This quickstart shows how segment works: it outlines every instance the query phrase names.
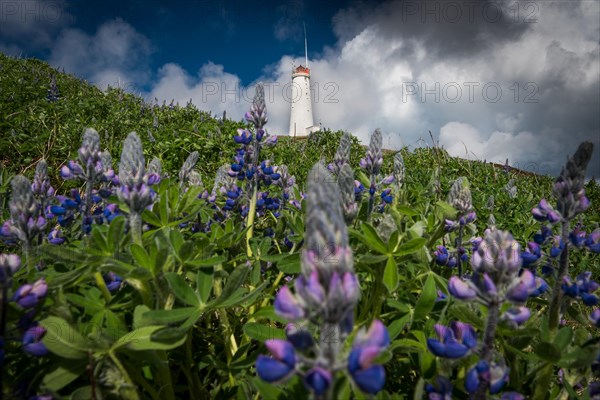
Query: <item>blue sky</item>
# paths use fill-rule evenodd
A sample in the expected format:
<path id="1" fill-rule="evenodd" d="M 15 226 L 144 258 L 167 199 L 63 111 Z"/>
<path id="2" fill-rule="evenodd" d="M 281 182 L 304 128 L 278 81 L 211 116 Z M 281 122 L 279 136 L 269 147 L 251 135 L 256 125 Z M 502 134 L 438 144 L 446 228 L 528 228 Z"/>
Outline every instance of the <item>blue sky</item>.
<path id="1" fill-rule="evenodd" d="M 508 159 L 512 166 L 542 173 L 558 174 L 568 155 L 574 153 L 580 140 L 591 140 L 597 148 L 588 168 L 590 176 L 600 177 L 600 3 L 596 0 L 483 0 L 479 1 L 409 0 L 334 2 L 220 1 L 0 0 L 0 51 L 15 56 L 39 58 L 101 87 L 118 85 L 147 99 L 184 104 L 191 99 L 197 107 L 220 116 L 224 110 L 230 118 L 241 119 L 250 102 L 256 82 L 266 83 L 269 119 L 268 130 L 274 134 L 287 134 L 290 105 L 288 93 L 292 64 L 305 61 L 302 23 L 306 23 L 315 121 L 330 129 L 350 131 L 366 143 L 374 128 L 381 128 L 386 148 L 430 146 L 429 132 L 454 156 L 498 162 Z"/>

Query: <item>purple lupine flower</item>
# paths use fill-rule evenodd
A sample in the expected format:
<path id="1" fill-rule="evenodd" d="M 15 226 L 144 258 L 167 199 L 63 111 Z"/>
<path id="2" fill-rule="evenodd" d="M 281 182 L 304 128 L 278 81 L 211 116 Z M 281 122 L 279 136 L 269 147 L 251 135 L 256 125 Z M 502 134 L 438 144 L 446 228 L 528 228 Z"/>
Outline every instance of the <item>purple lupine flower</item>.
<path id="1" fill-rule="evenodd" d="M 56 226 L 55 228 L 51 230 L 47 237 L 49 243 L 55 245 L 59 245 L 65 242 L 65 240 L 63 236 L 62 235 L 62 231 L 60 230 L 60 226 Z"/>
<path id="2" fill-rule="evenodd" d="M 293 345 L 295 349 L 301 351 L 305 351 L 312 348 L 315 344 L 314 340 L 311 334 L 305 329 L 300 326 L 290 323 L 286 327 L 285 331 L 287 339 Z"/>
<path id="3" fill-rule="evenodd" d="M 270 383 L 282 381 L 288 378 L 293 374 L 296 364 L 296 355 L 293 347 L 288 341 L 276 339 L 266 340 L 265 345 L 273 356 L 272 358 L 261 355 L 258 356 L 256 363 L 256 371 L 260 378 Z"/>
<path id="4" fill-rule="evenodd" d="M 547 238 L 553 235 L 552 229 L 545 225 L 542 225 L 540 232 L 535 234 L 534 236 L 534 240 L 537 244 L 541 245 L 544 244 Z"/>
<path id="5" fill-rule="evenodd" d="M 559 222 L 561 218 L 560 214 L 543 198 L 538 205 L 532 209 L 532 214 L 535 219 L 540 222 L 548 221 L 552 224 Z"/>
<path id="6" fill-rule="evenodd" d="M 536 262 L 541 256 L 541 250 L 539 245 L 535 242 L 528 242 L 526 250 L 521 253 L 522 263 L 523 267 L 526 267 Z"/>
<path id="7" fill-rule="evenodd" d="M 597 229 L 588 235 L 585 242 L 585 246 L 591 251 L 595 253 L 600 253 L 600 229 Z"/>
<path id="8" fill-rule="evenodd" d="M 481 384 L 484 384 L 489 390 L 490 394 L 497 394 L 504 386 L 508 380 L 508 369 L 492 362 L 491 367 L 486 361 L 481 360 L 467 372 L 465 383 L 465 388 L 468 393 L 472 394 L 476 392 Z"/>
<path id="9" fill-rule="evenodd" d="M 589 206 L 589 201 L 585 195 L 584 185 L 585 181 L 585 172 L 593 151 L 593 143 L 589 142 L 582 142 L 573 156 L 569 158 L 559 177 L 556 180 L 553 187 L 553 193 L 557 199 L 557 210 L 565 221 L 570 221 Z"/>
<path id="10" fill-rule="evenodd" d="M 568 276 L 565 276 L 561 288 L 566 295 L 573 298 L 581 298 L 583 302 L 587 305 L 593 306 L 599 304 L 599 299 L 597 295 L 593 294 L 600 286 L 596 281 L 591 280 L 591 272 L 587 271 L 577 275 L 575 282 L 572 282 Z"/>
<path id="11" fill-rule="evenodd" d="M 440 324 L 435 324 L 434 328 L 440 340 L 431 338 L 427 339 L 427 345 L 429 350 L 435 355 L 439 357 L 455 359 L 464 357 L 468 353 L 477 345 L 477 336 L 472 326 L 468 324 L 457 321 L 453 321 L 448 328 Z"/>
<path id="12" fill-rule="evenodd" d="M 454 268 L 456 265 L 456 259 L 454 256 L 450 256 L 448 251 L 445 246 L 439 245 L 438 244 L 437 249 L 434 253 L 436 264 L 444 266 L 448 266 L 450 268 Z"/>
<path id="13" fill-rule="evenodd" d="M 528 320 L 532 312 L 526 307 L 520 306 L 522 307 L 516 307 L 508 309 L 502 316 L 501 319 L 508 322 L 519 326 Z"/>
<path id="14" fill-rule="evenodd" d="M 569 238 L 572 243 L 574 246 L 579 248 L 583 246 L 586 242 L 587 238 L 587 236 L 586 232 L 582 231 L 579 226 L 576 226 L 569 234 Z"/>
<path id="15" fill-rule="evenodd" d="M 355 384 L 364 392 L 370 394 L 375 394 L 382 390 L 385 383 L 385 370 L 382 365 L 373 364 L 373 362 L 379 355 L 390 343 L 389 333 L 384 325 L 378 320 L 374 320 L 367 331 L 363 328 L 357 334 L 352 346 L 352 349 L 348 358 L 348 370 Z"/>
<path id="16" fill-rule="evenodd" d="M 452 400 L 452 385 L 449 379 L 445 377 L 441 376 L 437 376 L 434 383 L 435 384 L 427 383 L 424 388 L 427 395 L 427 400 Z"/>
<path id="17" fill-rule="evenodd" d="M 103 279 L 108 289 L 111 293 L 117 291 L 122 286 L 123 282 L 123 278 L 116 274 L 112 272 L 108 272 L 107 274 L 103 275 Z"/>
<path id="18" fill-rule="evenodd" d="M 274 308 L 277 314 L 285 318 L 290 321 L 295 321 L 303 318 L 305 314 L 302 305 L 301 301 L 292 294 L 288 286 L 283 286 L 279 291 L 275 297 L 274 304 Z"/>
<path id="19" fill-rule="evenodd" d="M 329 164 L 328 168 L 335 176 L 339 175 L 341 170 L 344 165 L 349 165 L 349 158 L 351 146 L 351 134 L 347 132 L 344 132 L 341 138 L 337 149 L 335 154 L 333 163 Z"/>
<path id="20" fill-rule="evenodd" d="M 306 372 L 304 379 L 304 384 L 312 391 L 318 396 L 323 395 L 327 390 L 331 384 L 332 380 L 332 374 L 326 369 L 317 366 Z"/>
<path id="21" fill-rule="evenodd" d="M 32 355 L 37 357 L 44 356 L 48 354 L 48 350 L 44 344 L 43 345 L 42 339 L 46 332 L 46 329 L 41 326 L 37 325 L 32 327 L 27 330 L 23 336 L 22 340 L 23 350 L 28 353 Z"/>
<path id="22" fill-rule="evenodd" d="M 524 303 L 537 288 L 536 283 L 535 277 L 531 271 L 527 269 L 524 269 L 518 280 L 513 281 L 513 283 L 508 289 L 506 294 L 506 298 L 510 301 L 514 303 Z"/>
<path id="23" fill-rule="evenodd" d="M 23 285 L 17 289 L 13 296 L 13 300 L 23 308 L 27 309 L 35 307 L 38 303 L 46 297 L 48 289 L 47 283 L 45 282 L 44 278 L 41 278 L 32 285 L 28 284 Z"/>
<path id="24" fill-rule="evenodd" d="M 466 282 L 455 276 L 452 276 L 448 283 L 448 290 L 451 295 L 458 299 L 463 300 L 472 300 L 476 298 L 478 293 L 476 288 L 474 288 Z"/>

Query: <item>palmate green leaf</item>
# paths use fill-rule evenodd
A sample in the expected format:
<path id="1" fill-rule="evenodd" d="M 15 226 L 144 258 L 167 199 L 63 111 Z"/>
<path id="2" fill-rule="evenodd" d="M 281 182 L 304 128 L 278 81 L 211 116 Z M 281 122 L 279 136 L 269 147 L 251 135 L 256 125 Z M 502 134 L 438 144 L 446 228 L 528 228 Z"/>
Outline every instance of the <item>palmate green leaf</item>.
<path id="1" fill-rule="evenodd" d="M 75 380 L 85 372 L 85 367 L 88 361 L 60 360 L 57 364 L 53 365 L 50 369 L 44 376 L 42 382 L 42 386 L 49 391 L 57 391 L 63 388 Z"/>
<path id="2" fill-rule="evenodd" d="M 425 318 L 432 310 L 435 304 L 435 301 L 437 297 L 437 292 L 435 284 L 434 278 L 430 273 L 425 282 L 423 289 L 419 298 L 416 304 L 413 316 L 413 321 L 418 321 Z"/>
<path id="3" fill-rule="evenodd" d="M 240 289 L 250 271 L 251 270 L 244 265 L 240 265 L 235 268 L 229 276 L 227 280 L 219 298 L 210 304 L 212 307 L 216 307 L 228 300 L 236 291 L 240 298 L 243 294 L 240 295 L 238 289 Z"/>
<path id="4" fill-rule="evenodd" d="M 396 252 L 393 254 L 396 256 L 404 256 L 412 254 L 417 252 L 423 248 L 427 243 L 427 239 L 420 237 L 410 239 L 410 240 L 400 245 Z"/>
<path id="5" fill-rule="evenodd" d="M 213 283 L 214 268 L 200 268 L 197 273 L 196 280 L 196 289 L 199 296 L 201 302 L 206 303 L 210 295 L 212 289 Z"/>
<path id="6" fill-rule="evenodd" d="M 195 313 L 198 308 L 192 307 L 188 307 L 184 308 L 177 308 L 169 310 L 152 310 L 144 312 L 142 317 L 143 325 L 148 326 L 159 324 L 163 325 L 167 325 L 179 322 L 187 319 Z"/>
<path id="7" fill-rule="evenodd" d="M 561 328 L 557 334 L 554 340 L 554 344 L 562 351 L 564 351 L 566 347 L 570 344 L 573 337 L 573 333 L 572 329 L 568 326 L 564 326 L 566 327 Z"/>
<path id="8" fill-rule="evenodd" d="M 389 256 L 386 265 L 384 272 L 383 278 L 383 282 L 389 293 L 392 293 L 396 288 L 398 284 L 398 268 L 392 256 Z"/>
<path id="9" fill-rule="evenodd" d="M 128 350 L 136 351 L 151 350 L 169 350 L 179 346 L 185 342 L 186 336 L 180 337 L 170 341 L 166 341 L 161 338 L 161 341 L 153 340 L 153 335 L 165 327 L 161 325 L 159 326 L 147 326 L 137 329 L 126 334 L 117 340 L 111 347 L 111 351 Z"/>
<path id="10" fill-rule="evenodd" d="M 72 326 L 68 322 L 63 319 L 58 317 L 51 316 L 39 322 L 47 330 L 42 341 L 49 351 L 61 357 L 71 359 L 83 359 L 88 357 L 88 352 L 91 348 L 91 344 Z"/>
<path id="11" fill-rule="evenodd" d="M 192 288 L 188 284 L 183 277 L 173 272 L 169 272 L 164 275 L 168 283 L 170 288 L 177 299 L 188 305 L 195 306 L 200 306 L 200 300 Z"/>
<path id="12" fill-rule="evenodd" d="M 549 362 L 554 363 L 558 362 L 561 358 L 561 351 L 559 347 L 553 343 L 549 342 L 541 342 L 534 346 L 534 351 L 537 356 L 544 360 Z"/>
<path id="13" fill-rule="evenodd" d="M 121 215 L 116 217 L 110 223 L 106 242 L 108 250 L 111 254 L 116 253 L 119 249 L 121 243 L 126 236 L 125 233 L 125 225 L 126 221 L 124 216 Z"/>
<path id="14" fill-rule="evenodd" d="M 129 248 L 131 254 L 139 265 L 151 271 L 153 263 L 149 255 L 146 251 L 144 247 L 134 243 L 132 243 Z"/>

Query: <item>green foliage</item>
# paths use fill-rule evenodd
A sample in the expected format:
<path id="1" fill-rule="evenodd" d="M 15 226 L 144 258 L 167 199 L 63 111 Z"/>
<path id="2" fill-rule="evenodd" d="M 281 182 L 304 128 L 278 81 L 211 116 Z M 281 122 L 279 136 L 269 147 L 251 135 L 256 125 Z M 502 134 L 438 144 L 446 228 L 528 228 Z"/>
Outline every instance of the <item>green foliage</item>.
<path id="1" fill-rule="evenodd" d="M 246 251 L 244 221 L 236 216 L 212 225 L 210 231 L 192 231 L 192 223 L 206 223 L 213 211 L 209 203 L 197 199 L 203 188 L 191 187 L 185 192 L 174 179 L 164 177 L 156 189 L 157 202 L 141 216 L 146 226 L 141 245 L 132 243 L 124 217 L 117 217 L 109 224 L 93 226 L 90 235 L 82 238 L 76 225 L 65 232 L 67 242 L 59 247 L 45 243 L 35 248 L 35 262 L 41 267 L 36 276 L 46 278 L 50 295 L 36 309 L 36 318 L 46 331 L 43 341 L 51 354 L 40 359 L 23 354 L 17 322 L 25 312 L 12 301 L 8 308 L 4 377 L 6 393 L 17 389 L 17 383 L 26 382 L 29 395 L 49 393 L 56 398 L 138 398 L 142 399 L 211 398 L 240 398 L 290 399 L 307 397 L 301 381 L 296 378 L 285 384 L 268 385 L 256 377 L 254 366 L 257 356 L 265 353 L 264 340 L 284 337 L 284 320 L 275 313 L 272 306 L 275 293 L 300 271 L 304 213 L 287 207 L 278 219 L 269 214 L 256 221 L 249 258 Z M 441 148 L 400 149 L 406 168 L 405 180 L 392 206 L 385 209 L 392 221 L 391 231 L 383 226 L 381 213 L 368 222 L 361 215 L 348 232 L 362 294 L 355 317 L 356 329 L 379 317 L 388 328 L 393 343 L 385 354 L 387 383 L 379 399 L 421 398 L 424 386 L 437 372 L 452 369 L 427 350 L 427 338 L 434 336 L 434 324 L 459 320 L 472 324 L 482 337 L 487 312 L 483 308 L 449 299 L 440 301 L 438 291 L 448 295 L 447 284 L 452 271 L 434 264 L 431 255 L 437 244 L 449 244 L 443 222 L 457 213 L 445 200 L 453 181 L 462 175 L 469 178 L 477 220 L 465 230 L 466 239 L 482 234 L 492 212 L 498 228 L 511 231 L 522 246 L 540 229 L 530 214 L 541 198 L 551 199 L 552 178 L 501 169 L 489 163 L 452 158 Z M 70 185 L 58 179 L 59 166 L 75 156 L 85 127 L 94 127 L 115 160 L 119 158 L 121 142 L 131 130 L 139 132 L 147 158 L 160 157 L 165 172 L 173 177 L 192 150 L 200 153 L 197 169 L 208 189 L 219 166 L 230 162 L 236 146 L 231 136 L 246 123 L 229 120 L 220 121 L 190 105 L 158 106 L 117 88 L 103 91 L 36 60 L 17 60 L 0 54 L 0 185 L 1 222 L 6 221 L 10 177 L 20 172 L 32 176 L 35 164 L 42 157 L 48 160 L 52 183 L 62 194 Z M 591 364 L 600 350 L 599 333 L 587 320 L 590 308 L 574 302 L 565 308 L 566 325 L 553 336 L 547 323 L 548 296 L 528 301 L 534 315 L 520 330 L 501 325 L 495 347 L 510 366 L 510 388 L 534 397 L 536 385 L 544 384 L 544 394 L 557 398 L 574 394 L 576 383 L 588 384 Z M 309 170 L 316 161 L 331 162 L 343 132 L 322 131 L 301 139 L 280 136 L 278 145 L 260 154 L 275 165 L 286 164 L 302 190 Z M 581 221 L 588 232 L 600 222 L 600 187 L 592 180 L 585 188 L 592 205 Z M 572 255 L 572 275 L 598 266 L 599 256 L 576 250 Z M 478 359 L 473 355 L 455 364 L 455 398 L 467 398 L 462 386 L 466 369 Z M 566 370 L 564 384 L 540 381 L 541 371 L 555 372 L 556 365 Z M 342 398 L 365 398 L 345 379 L 340 379 L 337 394 Z M 111 293 L 102 278 L 110 272 L 120 275 L 125 283 Z M 365 149 L 353 138 L 349 163 L 356 169 Z M 54 76 L 61 95 L 57 102 L 47 102 L 45 94 Z M 384 152 L 383 173 L 391 172 L 394 152 Z M 33 279 L 22 274 L 16 276 L 9 293 Z M 514 199 L 503 188 L 513 178 L 518 190 Z M 19 252 L 18 248 L 0 243 L 1 252 Z M 495 198 L 494 210 L 486 208 L 490 194 Z M 274 236 L 265 235 L 269 227 Z"/>

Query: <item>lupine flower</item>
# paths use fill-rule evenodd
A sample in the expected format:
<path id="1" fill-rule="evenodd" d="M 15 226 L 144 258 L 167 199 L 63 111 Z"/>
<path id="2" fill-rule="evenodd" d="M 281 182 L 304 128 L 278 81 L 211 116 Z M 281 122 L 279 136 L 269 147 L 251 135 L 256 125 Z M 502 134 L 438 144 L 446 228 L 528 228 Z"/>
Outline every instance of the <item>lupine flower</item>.
<path id="1" fill-rule="evenodd" d="M 62 235 L 62 231 L 60 230 L 60 226 L 58 226 L 53 229 L 50 232 L 47 237 L 49 243 L 55 245 L 59 245 L 65 242 L 65 240 L 63 236 Z"/>
<path id="2" fill-rule="evenodd" d="M 5 286 L 11 282 L 13 276 L 19 269 L 21 265 L 21 261 L 19 256 L 15 254 L 0 254 L 0 287 Z"/>
<path id="3" fill-rule="evenodd" d="M 273 356 L 272 358 L 261 355 L 258 356 L 256 363 L 256 370 L 260 378 L 270 383 L 282 381 L 290 377 L 294 371 L 296 364 L 296 355 L 293 347 L 288 341 L 275 339 L 265 341 L 265 345 Z"/>
<path id="4" fill-rule="evenodd" d="M 182 188 L 187 180 L 188 176 L 195 166 L 199 158 L 199 154 L 197 151 L 193 151 L 188 157 L 183 164 L 178 174 L 179 180 Z"/>
<path id="5" fill-rule="evenodd" d="M 404 161 L 402 155 L 399 150 L 394 156 L 394 165 L 393 172 L 394 182 L 396 182 L 397 190 L 400 189 L 404 180 L 405 172 L 405 168 Z"/>
<path id="6" fill-rule="evenodd" d="M 470 285 L 456 276 L 452 276 L 449 280 L 448 285 L 448 290 L 451 295 L 458 299 L 463 300 L 472 300 L 476 298 L 478 294 L 477 288 Z"/>
<path id="7" fill-rule="evenodd" d="M 537 244 L 541 245 L 544 244 L 547 239 L 553 235 L 552 229 L 545 225 L 542 225 L 541 228 L 540 232 L 536 233 L 534 236 L 534 240 Z"/>
<path id="8" fill-rule="evenodd" d="M 526 307 L 521 306 L 521 307 L 510 308 L 502 315 L 501 319 L 509 323 L 514 325 L 519 326 L 526 322 L 529 318 L 531 314 L 530 310 Z"/>
<path id="9" fill-rule="evenodd" d="M 9 238 L 16 238 L 21 241 L 28 244 L 46 227 L 46 220 L 42 215 L 42 210 L 39 204 L 35 199 L 31 188 L 31 184 L 27 178 L 21 175 L 17 175 L 11 180 L 12 192 L 9 202 L 9 207 L 11 218 L 3 227 L 2 232 L 2 236 Z"/>
<path id="10" fill-rule="evenodd" d="M 586 247 L 591 251 L 595 253 L 600 253 L 600 229 L 596 229 L 596 230 L 589 234 L 586 239 L 585 244 Z"/>
<path id="11" fill-rule="evenodd" d="M 256 365 L 258 375 L 268 383 L 286 379 L 296 371 L 302 376 L 305 386 L 319 397 L 334 385 L 335 374 L 339 365 L 344 365 L 346 358 L 342 351 L 342 342 L 353 329 L 354 308 L 358 300 L 360 289 L 353 267 L 352 251 L 349 246 L 347 228 L 342 215 L 338 188 L 329 171 L 318 162 L 309 172 L 304 242 L 301 258 L 302 273 L 295 281 L 295 295 L 284 285 L 275 296 L 274 306 L 276 313 L 292 322 L 297 321 L 303 325 L 307 322 L 317 325 L 322 339 L 316 342 L 305 332 L 289 325 L 286 329 L 287 341 L 267 341 L 267 346 L 275 358 L 259 356 Z M 381 365 L 373 365 L 373 361 L 389 343 L 389 336 L 385 327 L 380 321 L 374 321 L 368 331 L 362 330 L 357 334 L 350 353 L 347 357 L 348 372 L 357 386 L 366 393 L 374 394 L 381 390 L 385 382 L 385 371 Z M 331 340 L 325 336 L 334 331 L 338 333 L 336 340 Z M 301 357 L 295 357 L 294 348 L 304 353 Z"/>
<path id="12" fill-rule="evenodd" d="M 58 87 L 56 83 L 56 77 L 52 76 L 49 89 L 47 90 L 47 94 L 46 99 L 50 102 L 54 102 L 58 101 L 60 96 L 60 92 Z"/>
<path id="13" fill-rule="evenodd" d="M 472 394 L 476 392 L 481 384 L 484 384 L 489 390 L 490 394 L 497 394 L 504 386 L 508 380 L 508 369 L 492 362 L 490 366 L 486 361 L 481 360 L 467 372 L 465 383 L 465 388 L 468 393 Z"/>
<path id="14" fill-rule="evenodd" d="M 593 151 L 593 143 L 589 142 L 582 142 L 573 156 L 569 158 L 565 166 L 562 170 L 553 187 L 553 193 L 557 199 L 557 210 L 561 215 L 564 220 L 570 221 L 578 214 L 586 210 L 589 205 L 589 201 L 585 195 L 584 184 L 585 176 L 585 172 Z"/>
<path id="15" fill-rule="evenodd" d="M 331 384 L 332 380 L 332 376 L 331 372 L 326 369 L 317 366 L 308 371 L 305 375 L 304 380 L 305 385 L 311 389 L 318 397 L 325 393 Z"/>
<path id="16" fill-rule="evenodd" d="M 376 129 L 371 136 L 369 147 L 366 154 L 366 157 L 360 160 L 360 166 L 365 169 L 368 174 L 372 177 L 378 175 L 382 165 L 383 165 L 382 144 L 382 135 L 380 130 Z"/>
<path id="17" fill-rule="evenodd" d="M 121 287 L 123 283 L 123 279 L 119 276 L 112 272 L 109 272 L 103 276 L 103 279 L 107 287 L 107 288 L 111 293 L 117 291 Z"/>
<path id="18" fill-rule="evenodd" d="M 152 203 L 153 199 L 152 193 L 149 186 L 144 182 L 145 170 L 145 165 L 141 141 L 135 132 L 131 132 L 127 137 L 123 145 L 119 167 L 119 182 L 121 186 L 118 195 L 121 201 L 125 202 L 128 206 L 132 213 L 141 214 L 146 207 Z"/>
<path id="19" fill-rule="evenodd" d="M 565 276 L 561 287 L 566 296 L 574 298 L 581 298 L 583 302 L 587 305 L 593 306 L 598 304 L 599 300 L 598 296 L 593 293 L 599 289 L 600 285 L 595 281 L 591 280 L 591 272 L 587 271 L 577 275 L 575 282 L 571 282 L 570 278 Z"/>
<path id="20" fill-rule="evenodd" d="M 532 242 L 528 242 L 526 250 L 521 253 L 522 263 L 523 267 L 526 267 L 536 262 L 541 256 L 541 250 L 539 244 Z"/>
<path id="21" fill-rule="evenodd" d="M 587 237 L 587 236 L 586 232 L 582 231 L 579 226 L 576 226 L 569 234 L 569 239 L 574 246 L 580 248 L 586 243 Z"/>
<path id="22" fill-rule="evenodd" d="M 253 124 L 257 130 L 261 130 L 268 121 L 266 109 L 264 90 L 263 84 L 259 83 L 256 87 L 255 95 L 253 99 L 253 103 L 250 111 L 246 113 L 245 117 L 247 121 Z"/>
<path id="23" fill-rule="evenodd" d="M 44 356 L 48 354 L 48 350 L 44 344 L 43 345 L 42 339 L 46 332 L 46 329 L 41 326 L 37 325 L 30 328 L 26 331 L 22 338 L 23 350 L 28 353 L 32 355 L 37 357 Z"/>
<path id="24" fill-rule="evenodd" d="M 454 268 L 457 263 L 455 257 L 451 256 L 445 246 L 439 245 L 438 244 L 437 249 L 434 253 L 436 264 L 444 266 L 448 266 L 450 268 Z"/>
<path id="25" fill-rule="evenodd" d="M 341 196 L 340 198 L 342 209 L 346 223 L 350 225 L 358 214 L 358 205 L 355 200 L 354 183 L 354 174 L 349 164 L 345 164 L 339 169 L 338 178 L 338 184 Z"/>
<path id="26" fill-rule="evenodd" d="M 440 340 L 431 338 L 427 339 L 427 345 L 429 350 L 435 355 L 440 357 L 453 359 L 465 357 L 477 344 L 477 336 L 472 326 L 468 324 L 457 321 L 453 321 L 448 327 L 436 323 L 434 328 Z"/>
<path id="27" fill-rule="evenodd" d="M 372 363 L 379 355 L 390 343 L 389 335 L 385 326 L 378 320 L 374 320 L 367 332 L 364 328 L 356 334 L 357 335 L 353 343 L 351 352 L 348 358 L 348 370 L 355 384 L 364 392 L 370 394 L 375 394 L 382 390 L 385 383 L 385 370 L 383 366 Z"/>
<path id="28" fill-rule="evenodd" d="M 427 400 L 452 400 L 452 385 L 448 378 L 441 376 L 437 376 L 435 380 L 435 384 L 427 383 L 424 388 L 427 395 Z"/>
<path id="29" fill-rule="evenodd" d="M 48 287 L 43 277 L 32 285 L 30 284 L 26 284 L 20 287 L 16 291 L 13 296 L 13 300 L 23 308 L 27 309 L 35 307 L 39 302 L 39 301 L 44 299 L 47 295 Z"/>
<path id="30" fill-rule="evenodd" d="M 559 222 L 561 218 L 560 214 L 543 198 L 538 205 L 532 211 L 533 217 L 538 221 L 543 222 L 548 221 L 552 224 Z"/>
<path id="31" fill-rule="evenodd" d="M 55 192 L 54 188 L 50 184 L 48 177 L 47 168 L 47 163 L 45 159 L 41 159 L 36 166 L 36 170 L 33 181 L 31 186 L 33 194 L 39 198 L 44 200 L 53 196 Z"/>
<path id="32" fill-rule="evenodd" d="M 340 140 L 340 142 L 335 154 L 333 163 L 329 164 L 328 168 L 335 176 L 339 176 L 341 170 L 344 165 L 349 165 L 349 160 L 351 144 L 351 134 L 345 131 Z"/>
<path id="33" fill-rule="evenodd" d="M 469 213 L 472 209 L 472 199 L 471 192 L 469 187 L 469 183 L 466 177 L 459 177 L 453 184 L 450 190 L 448 197 L 448 201 L 459 213 L 461 215 Z"/>
<path id="34" fill-rule="evenodd" d="M 525 397 L 521 394 L 517 392 L 511 392 L 513 391 L 509 392 L 503 392 L 501 396 L 500 400 L 525 400 Z"/>
<path id="35" fill-rule="evenodd" d="M 590 400 L 599 400 L 600 398 L 600 382 L 596 381 L 592 382 L 590 382 L 588 390 L 590 398 Z"/>

